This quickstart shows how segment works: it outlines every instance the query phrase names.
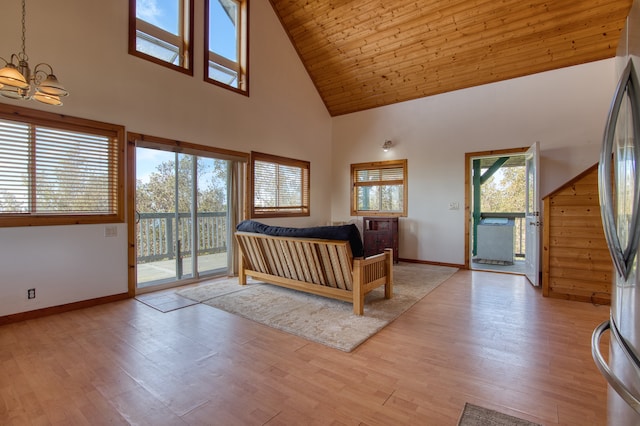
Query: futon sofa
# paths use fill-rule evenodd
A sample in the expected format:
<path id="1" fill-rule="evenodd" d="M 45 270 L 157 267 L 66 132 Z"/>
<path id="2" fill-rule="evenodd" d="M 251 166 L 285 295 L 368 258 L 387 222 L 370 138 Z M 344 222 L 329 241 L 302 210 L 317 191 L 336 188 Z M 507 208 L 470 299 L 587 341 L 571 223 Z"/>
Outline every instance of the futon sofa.
<path id="1" fill-rule="evenodd" d="M 235 237 L 240 250 L 239 283 L 246 286 L 247 275 L 260 281 L 349 302 L 353 304 L 353 310 L 356 315 L 364 315 L 364 298 L 366 294 L 377 287 L 384 286 L 385 299 L 393 296 L 393 254 L 391 249 L 386 249 L 384 253 L 366 258 L 363 257 L 363 246 L 359 231 L 354 224 L 345 225 L 298 228 L 271 226 L 252 220 L 240 222 L 236 228 Z"/>

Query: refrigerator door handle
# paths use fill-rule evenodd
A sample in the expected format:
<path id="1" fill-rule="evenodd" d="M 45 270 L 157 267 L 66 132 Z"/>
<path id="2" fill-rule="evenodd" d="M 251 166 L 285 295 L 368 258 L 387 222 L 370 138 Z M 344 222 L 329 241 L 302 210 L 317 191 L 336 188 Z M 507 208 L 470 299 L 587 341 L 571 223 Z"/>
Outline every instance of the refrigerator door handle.
<path id="1" fill-rule="evenodd" d="M 604 232 L 614 264 L 619 275 L 626 280 L 630 272 L 639 244 L 640 232 L 635 232 L 638 226 L 639 217 L 638 208 L 633 210 L 629 229 L 630 238 L 627 243 L 627 247 L 623 248 L 619 238 L 616 226 L 613 198 L 612 166 L 612 158 L 616 125 L 625 93 L 628 92 L 631 105 L 635 147 L 638 146 L 638 138 L 640 138 L 640 101 L 638 97 L 640 83 L 631 58 L 624 70 L 616 88 L 615 95 L 610 108 L 603 138 L 603 145 L 599 165 L 599 188 L 601 211 Z M 633 153 L 635 162 L 634 199 L 632 205 L 638 206 L 640 201 L 640 183 L 638 177 L 638 166 L 640 162 L 640 155 L 637 148 Z"/>
<path id="2" fill-rule="evenodd" d="M 636 413 L 640 414 L 640 400 L 618 379 L 610 368 L 600 352 L 599 345 L 600 338 L 605 331 L 610 330 L 616 337 L 620 337 L 614 327 L 611 327 L 611 321 L 607 320 L 597 326 L 592 335 L 592 355 L 596 365 L 609 384 L 620 396 Z M 624 340 L 620 340 L 620 345 L 623 351 L 630 361 L 636 359 L 635 355 L 629 353 Z M 634 367 L 638 368 L 637 363 Z"/>

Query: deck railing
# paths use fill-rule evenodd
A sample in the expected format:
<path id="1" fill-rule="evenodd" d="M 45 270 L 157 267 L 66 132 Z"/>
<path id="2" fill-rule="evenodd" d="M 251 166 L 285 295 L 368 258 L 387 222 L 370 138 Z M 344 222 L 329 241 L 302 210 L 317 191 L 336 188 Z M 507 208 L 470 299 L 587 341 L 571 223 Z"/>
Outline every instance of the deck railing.
<path id="1" fill-rule="evenodd" d="M 178 224 L 176 228 L 176 213 L 138 213 L 138 263 L 143 263 L 176 258 L 177 252 L 182 257 L 191 255 L 191 213 L 178 213 Z M 202 212 L 197 214 L 199 242 L 197 251 L 198 255 L 219 253 L 227 251 L 227 217 L 226 212 Z M 514 218 L 514 253 L 516 257 L 524 257 L 526 253 L 526 240 L 525 217 L 524 213 L 486 213 L 481 213 L 481 218 L 494 217 Z"/>
<path id="2" fill-rule="evenodd" d="M 137 262 L 142 263 L 184 257 L 191 255 L 192 239 L 191 227 L 192 221 L 191 213 L 138 213 L 137 245 L 138 251 Z M 200 255 L 224 252 L 227 250 L 227 212 L 201 212 L 196 215 L 198 234 L 197 254 Z"/>

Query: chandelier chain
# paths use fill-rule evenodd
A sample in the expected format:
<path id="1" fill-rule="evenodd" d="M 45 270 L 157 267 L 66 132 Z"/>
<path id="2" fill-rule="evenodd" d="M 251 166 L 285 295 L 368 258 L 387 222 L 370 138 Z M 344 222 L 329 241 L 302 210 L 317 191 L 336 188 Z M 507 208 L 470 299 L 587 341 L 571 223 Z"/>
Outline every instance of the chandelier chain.
<path id="1" fill-rule="evenodd" d="M 22 0 L 22 53 L 26 58 L 26 18 L 25 20 L 26 12 L 26 0 Z"/>

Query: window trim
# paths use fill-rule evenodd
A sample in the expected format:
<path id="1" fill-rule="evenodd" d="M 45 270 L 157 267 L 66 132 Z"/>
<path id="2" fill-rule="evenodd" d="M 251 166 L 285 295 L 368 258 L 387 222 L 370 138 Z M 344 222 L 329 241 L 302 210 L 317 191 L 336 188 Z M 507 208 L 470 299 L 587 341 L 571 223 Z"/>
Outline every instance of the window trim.
<path id="1" fill-rule="evenodd" d="M 257 152 L 252 151 L 250 155 L 250 173 L 248 173 L 248 202 L 250 218 L 301 217 L 310 216 L 311 192 L 311 175 L 310 162 L 306 161 Z M 255 161 L 274 163 L 278 165 L 297 167 L 307 171 L 307 176 L 306 182 L 302 182 L 303 185 L 301 197 L 304 203 L 300 207 L 302 211 L 296 212 L 286 212 L 284 207 L 275 206 L 276 212 L 261 212 L 255 208 L 255 193 L 254 189 L 255 179 Z"/>
<path id="2" fill-rule="evenodd" d="M 127 132 L 127 143 L 136 147 L 151 148 L 171 152 L 175 152 L 204 157 L 225 160 L 237 161 L 243 163 L 248 162 L 250 155 L 244 152 L 214 147 L 160 137 L 132 132 Z M 133 188 L 135 190 L 135 181 Z"/>
<path id="3" fill-rule="evenodd" d="M 35 110 L 0 103 L 0 119 L 12 121 L 19 121 L 33 125 L 37 125 L 66 130 L 108 136 L 114 139 L 117 170 L 115 172 L 116 184 L 115 213 L 107 214 L 96 214 L 92 213 L 78 214 L 0 213 L 0 227 L 43 226 L 109 223 L 123 223 L 125 208 L 125 166 L 124 162 L 125 136 L 124 126 Z"/>
<path id="4" fill-rule="evenodd" d="M 211 51 L 209 47 L 209 35 L 210 25 L 209 20 L 210 6 L 210 2 L 215 0 L 205 0 L 204 27 L 204 81 L 237 93 L 249 96 L 249 0 L 236 0 L 239 6 L 239 16 L 240 24 L 237 50 L 239 59 L 237 63 L 229 60 Z M 238 88 L 229 85 L 209 77 L 209 63 L 210 61 L 229 69 L 236 71 L 238 74 Z"/>
<path id="5" fill-rule="evenodd" d="M 351 185 L 351 193 L 350 197 L 351 201 L 351 216 L 375 216 L 398 217 L 407 217 L 408 213 L 408 164 L 407 159 L 402 159 L 398 160 L 390 160 L 351 164 L 351 171 L 350 175 Z M 360 186 L 380 186 L 383 185 L 403 185 L 403 203 L 402 212 L 397 212 L 374 210 L 357 210 L 357 193 L 356 188 Z M 372 170 L 394 168 L 401 167 L 403 170 L 403 176 L 402 180 L 386 181 L 377 181 L 370 184 L 356 183 L 356 172 L 363 170 Z"/>
<path id="6" fill-rule="evenodd" d="M 177 36 L 151 24 L 136 17 L 136 0 L 129 0 L 129 27 L 128 46 L 129 54 L 188 75 L 193 76 L 194 60 L 193 61 L 194 17 L 194 0 L 179 0 L 183 6 L 180 9 L 181 16 L 180 19 L 182 36 Z M 145 33 L 164 41 L 171 39 L 178 39 L 181 52 L 180 57 L 180 65 L 176 65 L 137 50 L 137 31 L 141 26 Z M 185 3 L 188 4 L 188 11 L 187 16 L 185 16 Z"/>

